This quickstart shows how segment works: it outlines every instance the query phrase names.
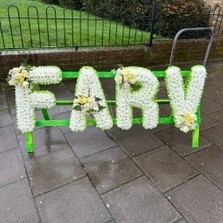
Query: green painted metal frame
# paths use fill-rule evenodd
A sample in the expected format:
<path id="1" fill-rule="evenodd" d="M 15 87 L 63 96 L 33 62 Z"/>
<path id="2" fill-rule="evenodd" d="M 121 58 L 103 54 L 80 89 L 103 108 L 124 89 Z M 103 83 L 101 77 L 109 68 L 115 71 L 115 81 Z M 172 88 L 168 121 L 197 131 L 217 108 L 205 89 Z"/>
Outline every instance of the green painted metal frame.
<path id="1" fill-rule="evenodd" d="M 35 125 L 41 127 L 50 127 L 69 126 L 69 120 L 51 120 L 48 113 L 47 109 L 42 109 L 42 113 L 44 118 L 44 120 L 37 120 Z M 199 146 L 199 137 L 201 118 L 201 111 L 200 106 L 199 106 L 196 113 L 197 115 L 197 125 L 192 135 L 192 147 L 194 148 L 198 148 Z M 26 133 L 27 152 L 29 153 L 34 152 L 34 147 L 33 136 L 32 132 L 31 132 Z M 173 116 L 169 116 L 171 117 L 160 117 L 159 120 L 159 124 L 174 124 L 174 121 Z M 63 79 L 73 79 L 78 78 L 78 72 L 76 72 L 70 71 L 72 72 L 63 72 Z M 100 78 L 114 78 L 114 75 L 115 76 L 113 72 L 98 72 L 99 79 Z M 57 102 L 56 100 L 56 105 L 72 105 L 74 101 L 68 100 L 58 100 Z M 153 74 L 158 78 L 165 78 L 165 71 L 153 71 Z M 168 99 L 158 99 L 156 100 L 158 104 L 170 104 L 170 100 Z M 133 118 L 132 124 L 142 124 L 142 118 Z M 87 125 L 90 126 L 95 126 L 97 121 L 90 119 L 88 120 L 87 121 Z M 183 77 L 187 77 L 190 75 L 191 71 L 181 71 L 182 78 Z M 107 100 L 107 102 L 110 106 L 110 104 L 115 105 L 117 101 L 113 100 Z M 115 125 L 117 121 L 116 122 L 116 118 L 113 119 L 113 124 Z"/>

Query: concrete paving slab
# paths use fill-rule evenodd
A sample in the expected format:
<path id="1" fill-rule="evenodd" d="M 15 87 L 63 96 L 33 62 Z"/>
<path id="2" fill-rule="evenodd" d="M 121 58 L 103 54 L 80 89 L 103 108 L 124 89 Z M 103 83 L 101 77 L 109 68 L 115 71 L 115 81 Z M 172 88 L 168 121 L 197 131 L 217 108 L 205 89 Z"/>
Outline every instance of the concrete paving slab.
<path id="1" fill-rule="evenodd" d="M 159 147 L 163 145 L 163 143 L 150 132 L 146 130 L 141 126 L 133 126 L 130 130 L 126 131 L 122 130 L 120 131 L 112 132 L 111 135 L 118 144 L 127 152 L 129 156 L 133 157 Z"/>
<path id="2" fill-rule="evenodd" d="M 27 170 L 28 176 L 30 180 L 31 187 L 35 196 L 42 194 L 48 191 L 56 188 L 78 179 L 86 175 L 78 161 L 71 150 L 72 149 L 63 149 L 58 151 L 52 152 L 46 155 L 37 157 L 29 161 L 25 162 Z"/>
<path id="3" fill-rule="evenodd" d="M 51 152 L 51 151 L 55 151 L 64 148 L 70 148 L 67 143 L 64 137 L 59 131 L 57 128 L 44 127 L 46 128 L 41 128 L 36 130 L 33 132 L 34 146 L 34 150 L 35 156 L 39 156 L 44 155 Z M 19 135 L 18 137 L 20 146 L 22 151 L 22 154 L 25 160 L 29 160 L 30 158 L 31 157 L 27 154 L 26 147 L 25 136 L 23 135 Z"/>
<path id="4" fill-rule="evenodd" d="M 38 216 L 37 211 L 35 208 L 34 200 L 31 193 L 28 182 L 26 179 L 17 182 L 0 188 L 0 221 L 3 223 L 39 223 L 40 221 Z"/>
<path id="5" fill-rule="evenodd" d="M 18 149 L 15 149 L 1 153 L 0 154 L 0 186 L 1 186 L 20 180 L 26 177 L 25 169 L 24 166 L 20 152 Z"/>
<path id="6" fill-rule="evenodd" d="M 18 143 L 16 137 L 14 129 L 12 126 L 7 126 L 9 127 L 0 128 L 0 152 L 1 152 L 13 149 L 14 148 L 18 147 Z"/>
<path id="7" fill-rule="evenodd" d="M 218 223 L 223 222 L 223 192 L 220 190 L 213 184 L 204 177 L 202 176 L 198 176 L 166 194 L 172 204 L 180 211 L 188 222 L 195 223 Z"/>
<path id="8" fill-rule="evenodd" d="M 5 127 L 11 125 L 12 125 L 12 121 L 10 115 L 8 111 L 8 109 L 4 109 L 0 110 L 0 128 Z"/>
<path id="9" fill-rule="evenodd" d="M 53 115 L 53 119 L 62 120 L 69 120 L 71 115 L 71 109 L 70 111 L 55 115 Z M 61 126 L 63 127 L 59 127 L 63 134 L 71 133 L 72 131 L 69 127 L 65 126 Z"/>
<path id="10" fill-rule="evenodd" d="M 217 185 L 223 189 L 223 167 L 222 163 L 223 159 L 223 151 L 215 146 L 212 146 L 188 157 L 185 159 L 189 162 L 195 167 L 204 175 L 213 182 Z"/>
<path id="11" fill-rule="evenodd" d="M 74 133 L 73 132 L 65 135 L 65 136 L 68 141 L 68 142 L 79 159 L 80 158 L 81 158 L 103 150 L 111 147 L 116 146 L 116 143 L 107 136 L 105 132 L 102 131 L 102 130 L 95 127 L 87 127 L 84 132 Z"/>
<path id="12" fill-rule="evenodd" d="M 223 105 L 218 102 L 216 102 L 212 101 L 211 97 L 207 97 L 203 96 L 202 98 L 201 105 L 201 110 L 203 113 L 210 114 L 214 112 L 219 111 L 223 109 Z"/>
<path id="13" fill-rule="evenodd" d="M 217 146 L 221 147 L 222 149 L 223 145 L 223 124 L 216 126 L 205 131 L 201 132 L 201 136 L 208 140 L 209 141 Z"/>
<path id="14" fill-rule="evenodd" d="M 201 117 L 202 121 L 200 126 L 200 130 L 202 131 L 218 125 L 221 123 L 217 121 L 213 118 L 208 115 L 207 115 L 203 113 L 201 113 Z"/>
<path id="15" fill-rule="evenodd" d="M 81 159 L 85 170 L 90 178 L 95 187 L 100 193 L 104 193 L 119 186 L 136 178 L 142 175 L 142 172 L 138 168 L 128 157 L 119 147 L 114 147 L 89 156 L 85 158 Z"/>
<path id="16" fill-rule="evenodd" d="M 173 207 L 153 186 L 150 182 L 146 177 L 142 177 L 118 188 L 103 195 L 102 197 L 117 223 L 134 223 L 138 222 L 142 223 L 146 223 L 150 222 L 155 223 L 171 223 L 175 221 L 180 218 L 179 214 Z"/>
<path id="17" fill-rule="evenodd" d="M 166 146 L 160 148 L 150 152 L 146 153 L 134 158 L 134 160 L 142 170 L 158 187 L 162 192 L 164 192 L 177 185 L 188 180 L 199 173 L 190 165 L 183 159 L 172 150 Z"/>
<path id="18" fill-rule="evenodd" d="M 64 223 L 84 222 L 93 223 L 103 223 L 111 219 L 110 215 L 103 203 L 93 188 L 90 182 L 87 178 L 84 178 L 60 188 L 40 196 L 36 200 L 40 213 L 43 222 Z"/>
<path id="19" fill-rule="evenodd" d="M 223 110 L 215 112 L 211 114 L 210 115 L 210 116 L 217 120 L 217 121 L 222 123 L 223 125 Z M 222 107 L 223 109 L 223 104 Z"/>
<path id="20" fill-rule="evenodd" d="M 218 101 L 222 99 L 223 97 L 223 91 L 220 91 L 218 87 L 217 89 L 216 87 L 212 85 L 210 86 L 205 86 L 204 90 L 204 94 L 206 97 L 210 99 L 210 97 L 212 101 Z"/>
<path id="21" fill-rule="evenodd" d="M 212 144 L 202 137 L 200 137 L 200 145 L 198 149 L 193 149 L 192 146 L 192 134 L 190 133 L 185 134 L 176 128 L 174 127 L 168 129 L 167 130 L 161 131 L 155 134 L 157 138 L 158 138 L 174 150 L 181 156 L 186 156 L 193 153 L 198 151 L 211 145 L 213 145 Z"/>

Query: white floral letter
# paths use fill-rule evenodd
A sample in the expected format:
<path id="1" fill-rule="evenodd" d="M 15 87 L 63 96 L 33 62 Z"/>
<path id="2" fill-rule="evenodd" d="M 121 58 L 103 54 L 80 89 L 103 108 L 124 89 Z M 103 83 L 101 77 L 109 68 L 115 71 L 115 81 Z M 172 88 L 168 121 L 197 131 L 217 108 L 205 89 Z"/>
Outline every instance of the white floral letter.
<path id="1" fill-rule="evenodd" d="M 62 79 L 62 71 L 57 67 L 34 67 L 29 73 L 30 85 L 16 85 L 15 88 L 16 101 L 17 121 L 18 128 L 24 133 L 33 131 L 35 124 L 35 114 L 34 109 L 37 108 L 41 109 L 44 108 L 50 108 L 54 106 L 56 101 L 55 96 L 52 92 L 46 91 L 36 91 L 32 92 L 33 84 L 46 84 L 59 83 Z"/>
<path id="2" fill-rule="evenodd" d="M 94 117 L 96 121 L 96 126 L 104 130 L 110 129 L 113 125 L 113 121 L 109 112 L 108 109 L 105 98 L 96 70 L 95 71 L 92 67 L 84 66 L 79 72 L 79 77 L 78 77 L 76 86 L 75 95 L 76 97 L 81 96 L 85 98 L 101 98 L 100 105 L 104 107 L 104 109 L 99 110 L 95 112 L 92 114 Z M 80 111 L 73 109 L 71 113 L 70 124 L 70 126 L 71 130 L 75 132 L 82 131 L 86 128 L 87 122 L 86 124 L 87 119 L 86 117 L 87 115 L 86 110 L 80 110 Z M 74 99 L 74 101 L 74 107 L 76 104 Z M 85 104 L 89 106 L 87 103 Z"/>
<path id="3" fill-rule="evenodd" d="M 158 123 L 158 107 L 157 103 L 153 100 L 155 96 L 158 89 L 159 84 L 158 80 L 151 71 L 145 68 L 135 67 L 126 67 L 122 69 L 120 67 L 117 71 L 116 80 L 117 85 L 116 86 L 117 110 L 116 108 L 117 118 L 117 126 L 121 128 L 126 130 L 131 128 L 132 124 L 132 107 L 136 107 L 142 109 L 143 121 L 143 127 L 146 129 L 151 129 L 156 127 Z M 127 77 L 131 77 L 131 80 L 134 79 L 134 84 L 140 84 L 140 89 L 134 91 L 131 87 L 131 81 L 125 82 L 121 82 L 117 81 L 118 78 L 122 73 L 125 80 L 127 75 Z"/>
<path id="4" fill-rule="evenodd" d="M 196 113 L 203 91 L 206 75 L 206 71 L 205 67 L 201 65 L 196 66 L 192 67 L 192 71 L 190 77 L 189 75 L 189 80 L 185 86 L 184 85 L 182 75 L 181 77 L 181 72 L 180 68 L 173 66 L 169 67 L 166 71 L 166 83 L 170 100 L 171 106 L 173 110 L 174 118 L 176 127 L 181 129 L 181 131 L 186 132 L 193 130 L 196 126 L 196 122 L 197 118 Z"/>

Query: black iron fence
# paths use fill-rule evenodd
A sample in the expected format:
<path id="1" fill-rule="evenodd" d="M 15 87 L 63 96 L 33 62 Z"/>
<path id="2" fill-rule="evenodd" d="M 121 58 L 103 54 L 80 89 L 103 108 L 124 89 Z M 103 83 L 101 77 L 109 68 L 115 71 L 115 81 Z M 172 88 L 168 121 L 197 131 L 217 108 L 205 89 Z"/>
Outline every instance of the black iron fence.
<path id="1" fill-rule="evenodd" d="M 134 26 L 127 25 L 123 25 L 121 20 L 108 20 L 94 15 L 87 12 L 83 9 L 78 11 L 64 8 L 59 11 L 53 6 L 48 6 L 43 14 L 36 6 L 28 6 L 26 15 L 21 15 L 19 8 L 14 5 L 10 5 L 7 10 L 7 16 L 0 16 L 0 50 L 9 49 L 47 48 L 87 47 L 102 46 L 115 46 L 132 45 L 149 44 L 151 36 L 149 31 L 143 31 Z M 151 17 L 143 20 L 149 27 L 151 23 Z"/>
<path id="2" fill-rule="evenodd" d="M 209 23 L 211 28 L 213 29 L 215 36 L 216 37 L 222 38 L 223 36 L 223 8 L 219 6 L 215 6 L 212 10 L 212 8 L 209 8 L 210 16 L 210 23 Z"/>
<path id="3" fill-rule="evenodd" d="M 145 45 L 152 46 L 152 42 L 155 40 L 162 40 L 172 38 L 164 35 L 163 35 L 158 32 L 160 15 L 164 12 L 155 4 L 152 4 L 150 13 L 144 16 L 140 19 L 135 19 L 133 24 L 131 18 L 113 19 L 106 19 L 87 12 L 84 8 L 78 11 L 75 11 L 67 8 L 59 10 L 52 6 L 46 7 L 44 11 L 39 9 L 35 6 L 29 6 L 25 12 L 27 13 L 21 12 L 17 5 L 12 5 L 8 7 L 5 15 L 0 16 L 0 50 L 19 49 L 59 48 L 65 48 L 72 47 L 77 49 L 80 47 L 87 47 L 104 46 Z M 205 14 L 205 18 L 208 19 L 209 26 L 213 28 L 216 37 L 223 37 L 223 15 L 220 7 L 218 6 L 213 9 L 209 8 L 208 12 Z M 170 18 L 174 18 L 174 14 L 172 14 Z"/>

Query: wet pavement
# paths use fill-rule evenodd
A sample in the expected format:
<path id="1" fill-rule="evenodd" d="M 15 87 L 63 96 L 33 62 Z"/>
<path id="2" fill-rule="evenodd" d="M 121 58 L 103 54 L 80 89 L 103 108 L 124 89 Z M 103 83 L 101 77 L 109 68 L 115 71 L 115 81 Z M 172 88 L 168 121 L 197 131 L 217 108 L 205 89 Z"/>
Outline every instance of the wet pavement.
<path id="1" fill-rule="evenodd" d="M 104 132 L 94 127 L 90 127 L 82 133 L 73 133 L 68 127 L 46 128 L 36 128 L 34 132 L 35 148 L 35 154 L 28 155 L 26 151 L 24 136 L 17 130 L 15 114 L 14 90 L 3 81 L 1 82 L 0 97 L 0 223 L 34 223 L 38 222 L 47 223 L 175 223 L 223 223 L 223 217 L 223 65 L 223 61 L 215 61 L 208 64 L 208 76 L 202 101 L 202 117 L 200 147 L 196 150 L 191 148 L 191 134 L 185 134 L 170 125 L 164 125 L 152 130 L 146 130 L 139 126 L 134 126 L 128 131 L 123 131 L 116 127 Z M 65 80 L 62 84 L 48 87 L 51 91 L 56 93 L 58 99 L 73 98 L 74 82 Z M 64 106 L 51 109 L 50 114 L 53 119 L 69 119 L 71 106 Z M 108 98 L 112 98 L 114 94 L 114 85 L 108 80 L 103 80 L 103 87 Z M 162 116 L 169 116 L 170 109 L 166 106 L 160 106 L 160 112 Z M 165 89 L 161 89 L 158 95 L 166 95 Z M 134 110 L 134 116 L 139 117 L 141 112 Z M 41 112 L 37 111 L 37 117 L 42 119 Z"/>

